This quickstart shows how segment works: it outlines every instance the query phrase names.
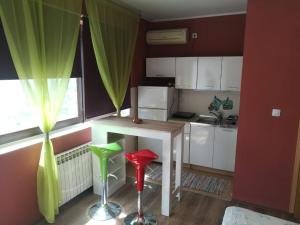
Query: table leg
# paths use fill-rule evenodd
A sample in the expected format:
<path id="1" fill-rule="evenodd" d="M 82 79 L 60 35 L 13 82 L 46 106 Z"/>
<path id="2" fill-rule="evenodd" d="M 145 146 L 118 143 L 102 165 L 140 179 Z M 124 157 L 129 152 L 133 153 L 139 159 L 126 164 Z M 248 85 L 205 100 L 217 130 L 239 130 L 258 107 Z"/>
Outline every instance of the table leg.
<path id="1" fill-rule="evenodd" d="M 163 155 L 162 162 L 162 191 L 161 210 L 161 214 L 165 216 L 169 216 L 171 211 L 171 207 L 172 185 L 172 172 L 173 150 L 173 144 L 172 140 L 170 135 L 170 137 L 163 140 L 162 143 L 162 157 Z"/>
<path id="2" fill-rule="evenodd" d="M 183 156 L 182 158 L 183 152 L 183 132 L 182 130 L 175 138 L 176 158 L 176 168 L 175 185 L 175 191 L 178 187 L 178 190 L 177 197 L 180 202 L 181 196 L 181 182 L 182 166 L 182 162 Z"/>

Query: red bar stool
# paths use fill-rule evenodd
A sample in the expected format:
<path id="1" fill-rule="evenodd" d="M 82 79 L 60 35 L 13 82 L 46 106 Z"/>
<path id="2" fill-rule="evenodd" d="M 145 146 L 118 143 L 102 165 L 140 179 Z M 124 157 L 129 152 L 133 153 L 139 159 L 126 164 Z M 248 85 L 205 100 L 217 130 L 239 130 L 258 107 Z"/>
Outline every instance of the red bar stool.
<path id="1" fill-rule="evenodd" d="M 126 153 L 125 156 L 128 160 L 130 162 L 134 165 L 135 169 L 136 176 L 137 182 L 136 186 L 138 193 L 138 211 L 127 216 L 124 220 L 124 224 L 127 225 L 156 225 L 157 223 L 156 218 L 150 213 L 143 213 L 142 206 L 142 194 L 144 186 L 144 181 L 145 167 L 150 164 L 153 160 L 158 158 L 158 155 L 151 151 L 147 149 L 143 149 L 133 153 Z"/>

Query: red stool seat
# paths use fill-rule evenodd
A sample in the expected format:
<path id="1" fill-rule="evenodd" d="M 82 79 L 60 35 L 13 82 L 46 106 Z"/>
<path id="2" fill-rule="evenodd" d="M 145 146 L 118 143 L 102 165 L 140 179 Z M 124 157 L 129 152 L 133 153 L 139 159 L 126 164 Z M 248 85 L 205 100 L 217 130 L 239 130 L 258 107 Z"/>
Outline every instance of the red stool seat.
<path id="1" fill-rule="evenodd" d="M 144 149 L 136 152 L 130 153 L 126 153 L 125 156 L 128 160 L 130 162 L 134 165 L 136 174 L 137 184 L 137 191 L 143 191 L 144 183 L 144 181 L 145 167 L 151 163 L 154 160 L 158 158 L 158 155 L 148 149 Z"/>
<path id="2" fill-rule="evenodd" d="M 124 220 L 124 225 L 157 225 L 157 222 L 154 216 L 150 213 L 143 213 L 142 206 L 142 192 L 144 187 L 144 183 L 145 167 L 151 163 L 154 160 L 158 158 L 158 155 L 148 149 L 144 149 L 136 152 L 130 153 L 126 153 L 125 156 L 128 160 L 128 161 L 134 165 L 135 169 L 137 183 L 136 187 L 138 192 L 138 212 L 128 215 Z"/>

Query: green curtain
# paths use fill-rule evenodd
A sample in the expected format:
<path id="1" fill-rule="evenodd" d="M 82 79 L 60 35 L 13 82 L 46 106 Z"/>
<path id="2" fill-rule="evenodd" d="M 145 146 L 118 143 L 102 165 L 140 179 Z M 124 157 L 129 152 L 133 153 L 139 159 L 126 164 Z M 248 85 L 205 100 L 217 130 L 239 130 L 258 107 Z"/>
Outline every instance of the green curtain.
<path id="1" fill-rule="evenodd" d="M 0 0 L 0 15 L 12 58 L 21 83 L 27 97 L 31 102 L 36 112 L 36 116 L 38 120 L 40 128 L 45 135 L 45 139 L 42 147 L 37 175 L 37 183 L 38 203 L 40 211 L 49 223 L 53 223 L 58 212 L 59 195 L 58 190 L 58 180 L 57 167 L 52 144 L 49 138 L 49 133 L 54 126 L 58 118 L 67 88 L 74 60 L 79 31 L 82 0 Z"/>
<path id="2" fill-rule="evenodd" d="M 86 5 L 93 46 L 99 71 L 104 85 L 119 115 L 120 109 L 123 103 L 126 93 L 130 76 L 137 35 L 139 19 L 139 16 L 126 9 L 108 0 L 85 0 Z"/>

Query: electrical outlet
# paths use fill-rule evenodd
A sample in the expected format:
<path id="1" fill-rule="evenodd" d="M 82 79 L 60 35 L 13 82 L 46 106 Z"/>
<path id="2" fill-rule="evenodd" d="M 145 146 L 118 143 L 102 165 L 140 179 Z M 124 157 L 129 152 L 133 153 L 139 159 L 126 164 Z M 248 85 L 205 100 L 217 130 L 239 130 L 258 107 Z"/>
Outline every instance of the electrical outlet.
<path id="1" fill-rule="evenodd" d="M 275 117 L 280 117 L 281 111 L 280 109 L 272 109 L 272 116 Z"/>
<path id="2" fill-rule="evenodd" d="M 193 39 L 197 39 L 197 33 L 192 33 L 192 37 Z"/>

